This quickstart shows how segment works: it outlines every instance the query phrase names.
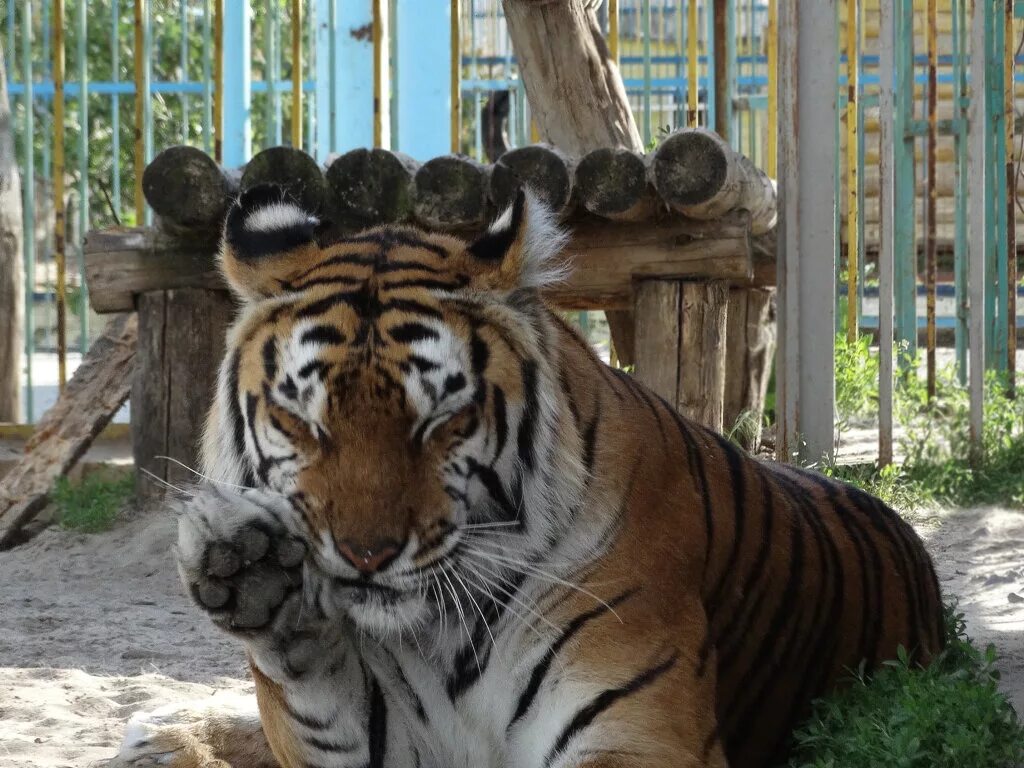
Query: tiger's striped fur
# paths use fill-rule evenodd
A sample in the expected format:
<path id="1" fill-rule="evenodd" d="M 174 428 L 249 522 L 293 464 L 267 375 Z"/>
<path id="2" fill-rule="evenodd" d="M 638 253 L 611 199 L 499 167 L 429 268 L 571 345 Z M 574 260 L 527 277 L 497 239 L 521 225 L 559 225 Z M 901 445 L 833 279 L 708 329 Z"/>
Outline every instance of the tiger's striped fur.
<path id="1" fill-rule="evenodd" d="M 626 374 L 608 367 L 540 297 L 539 289 L 556 276 L 564 237 L 536 201 L 525 195 L 475 243 L 403 227 L 383 228 L 320 245 L 316 221 L 270 189 L 245 194 L 228 216 L 221 268 L 243 304 L 230 338 L 204 448 L 206 481 L 183 506 L 179 547 L 180 572 L 199 605 L 247 644 L 269 747 L 283 767 L 594 768 L 773 765 L 807 704 L 863 660 L 871 667 L 907 646 L 925 663 L 943 644 L 941 597 L 929 556 L 910 527 L 876 498 L 813 473 L 755 460 L 718 435 L 687 420 Z"/>

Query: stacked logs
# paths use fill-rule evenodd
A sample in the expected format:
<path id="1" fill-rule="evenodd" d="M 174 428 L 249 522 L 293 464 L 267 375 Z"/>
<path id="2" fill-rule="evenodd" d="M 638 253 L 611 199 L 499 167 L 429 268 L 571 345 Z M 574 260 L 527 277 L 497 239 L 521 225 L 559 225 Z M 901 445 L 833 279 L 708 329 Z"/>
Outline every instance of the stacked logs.
<path id="1" fill-rule="evenodd" d="M 672 220 L 716 221 L 739 209 L 749 212 L 751 233 L 756 236 L 772 230 L 776 217 L 775 183 L 711 131 L 687 128 L 670 135 L 648 156 L 620 149 L 600 149 L 576 160 L 543 143 L 509 150 L 492 165 L 483 165 L 466 156 L 452 155 L 435 158 L 421 164 L 403 154 L 380 149 L 357 149 L 338 156 L 325 168 L 299 149 L 275 146 L 258 154 L 240 172 L 222 168 L 198 149 L 177 146 L 160 153 L 144 172 L 143 189 L 161 227 L 169 233 L 194 239 L 216 236 L 230 201 L 241 191 L 260 183 L 275 183 L 285 188 L 307 209 L 320 215 L 340 234 L 386 223 L 413 222 L 432 229 L 461 233 L 478 231 L 512 200 L 525 181 L 565 221 L 590 220 L 633 223 Z"/>

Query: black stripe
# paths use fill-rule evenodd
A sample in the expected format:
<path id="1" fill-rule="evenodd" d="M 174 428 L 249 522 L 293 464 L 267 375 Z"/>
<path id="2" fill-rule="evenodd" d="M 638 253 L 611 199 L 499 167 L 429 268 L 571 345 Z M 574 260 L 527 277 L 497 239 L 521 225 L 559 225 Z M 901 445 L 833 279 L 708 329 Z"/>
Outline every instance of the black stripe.
<path id="1" fill-rule="evenodd" d="M 678 652 L 674 652 L 671 656 L 657 665 L 644 671 L 620 687 L 605 690 L 586 706 L 578 712 L 562 731 L 546 758 L 545 767 L 550 766 L 574 736 L 587 727 L 603 712 L 612 706 L 618 701 L 639 691 L 653 683 L 662 675 L 674 666 L 679 656 Z"/>
<path id="2" fill-rule="evenodd" d="M 611 369 L 614 374 L 624 383 L 629 391 L 633 394 L 635 399 L 639 400 L 651 414 L 658 428 L 661 439 L 663 443 L 667 442 L 667 438 L 664 430 L 663 420 L 651 396 L 643 385 L 638 382 L 629 374 L 619 369 Z M 674 410 L 667 403 L 662 400 L 662 404 L 667 408 Z"/>
<path id="3" fill-rule="evenodd" d="M 584 429 L 582 436 L 583 444 L 583 464 L 588 476 L 587 483 L 592 474 L 596 458 L 597 432 L 602 413 L 599 400 L 595 407 L 595 412 L 593 417 L 588 423 Z"/>
<path id="4" fill-rule="evenodd" d="M 313 343 L 317 344 L 338 345 L 344 344 L 347 340 L 343 332 L 334 326 L 328 325 L 316 325 L 305 331 L 300 338 L 300 344 L 309 344 Z"/>
<path id="5" fill-rule="evenodd" d="M 632 588 L 622 593 L 606 604 L 600 604 L 588 611 L 578 615 L 565 627 L 560 635 L 534 667 L 527 685 L 520 695 L 516 710 L 506 729 L 508 731 L 526 714 L 537 695 L 541 685 L 548 672 L 555 657 L 565 644 L 590 621 L 608 612 L 638 592 L 640 588 Z"/>
<path id="6" fill-rule="evenodd" d="M 436 330 L 420 323 L 411 321 L 394 326 L 388 329 L 388 333 L 395 342 L 408 344 L 428 340 L 437 340 L 441 337 Z"/>
<path id="7" fill-rule="evenodd" d="M 277 376 L 277 346 L 275 337 L 272 335 L 265 340 L 262 350 L 262 354 L 265 379 L 270 382 L 275 381 Z"/>
<path id="8" fill-rule="evenodd" d="M 521 369 L 521 373 L 524 396 L 524 412 L 518 428 L 518 454 L 520 460 L 527 471 L 533 471 L 535 463 L 535 443 L 539 405 L 537 364 L 532 361 L 523 361 Z"/>
<path id="9" fill-rule="evenodd" d="M 402 311 L 414 314 L 419 314 L 437 320 L 443 320 L 443 313 L 435 307 L 429 305 L 413 299 L 401 298 L 392 298 L 383 302 L 381 306 L 383 311 Z"/>
<path id="10" fill-rule="evenodd" d="M 501 456 L 506 445 L 508 429 L 506 402 L 504 392 L 499 386 L 492 387 L 493 397 L 494 420 L 496 435 L 496 447 L 493 460 L 497 461 Z"/>
<path id="11" fill-rule="evenodd" d="M 338 711 L 326 718 L 312 715 L 306 715 L 295 710 L 289 701 L 285 697 L 284 704 L 288 715 L 295 721 L 306 728 L 316 731 L 323 731 L 332 727 L 336 723 Z"/>
<path id="12" fill-rule="evenodd" d="M 356 751 L 360 745 L 350 742 L 338 742 L 316 737 L 304 737 L 303 739 L 306 744 L 320 751 L 332 753 L 350 753 Z"/>
<path id="13" fill-rule="evenodd" d="M 385 760 L 387 731 L 387 713 L 386 706 L 382 691 L 377 680 L 373 677 L 370 694 L 370 708 L 368 725 L 369 741 L 369 768 L 383 768 Z"/>
<path id="14" fill-rule="evenodd" d="M 423 278 L 411 279 L 394 280 L 380 283 L 383 290 L 395 290 L 407 288 L 420 288 L 428 290 L 438 290 L 449 291 L 456 290 L 465 286 L 466 281 L 457 279 L 449 280 L 442 280 Z"/>
<path id="15" fill-rule="evenodd" d="M 510 522 L 518 522 L 518 530 L 523 530 L 524 522 L 519 516 L 519 509 L 514 506 L 499 477 L 492 467 L 481 464 L 472 459 L 468 459 L 467 462 L 470 473 L 479 479 L 490 496 L 498 505 L 503 516 L 501 521 Z"/>
<path id="16" fill-rule="evenodd" d="M 239 400 L 241 395 L 239 381 L 240 353 L 236 351 L 232 356 L 229 363 L 229 379 L 228 383 L 229 403 L 229 418 L 231 422 L 235 452 L 243 473 L 242 484 L 250 487 L 255 485 L 256 480 L 247 453 L 245 439 L 245 424 Z"/>
<path id="17" fill-rule="evenodd" d="M 407 359 L 409 363 L 415 366 L 420 373 L 427 373 L 440 368 L 439 364 L 421 356 L 414 354 L 410 354 Z"/>

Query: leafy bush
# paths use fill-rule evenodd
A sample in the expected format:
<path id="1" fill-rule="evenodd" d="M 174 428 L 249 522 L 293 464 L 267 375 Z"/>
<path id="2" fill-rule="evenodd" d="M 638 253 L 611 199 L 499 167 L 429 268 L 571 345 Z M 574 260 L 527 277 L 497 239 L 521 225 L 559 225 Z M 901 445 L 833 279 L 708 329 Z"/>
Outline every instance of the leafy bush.
<path id="1" fill-rule="evenodd" d="M 72 484 L 65 476 L 59 479 L 51 496 L 59 511 L 61 525 L 67 529 L 87 533 L 94 533 L 109 529 L 131 496 L 134 486 L 134 477 L 130 473 L 115 479 L 106 478 L 99 475 L 90 475 L 78 484 Z"/>
<path id="2" fill-rule="evenodd" d="M 996 652 L 991 646 L 982 653 L 966 636 L 963 616 L 950 607 L 946 612 L 948 648 L 925 669 L 912 665 L 901 647 L 898 660 L 887 663 L 868 679 L 862 670 L 855 674 L 847 687 L 814 703 L 811 717 L 797 730 L 790 768 L 1012 768 L 1024 759 L 1024 729 L 1011 705 L 997 689 L 998 673 L 993 667 Z"/>

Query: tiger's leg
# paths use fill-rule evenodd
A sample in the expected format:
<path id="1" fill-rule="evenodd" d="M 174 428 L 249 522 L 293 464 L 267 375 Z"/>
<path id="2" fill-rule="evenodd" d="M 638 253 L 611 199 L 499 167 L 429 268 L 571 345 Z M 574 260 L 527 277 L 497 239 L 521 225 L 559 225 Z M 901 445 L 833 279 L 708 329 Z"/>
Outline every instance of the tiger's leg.
<path id="1" fill-rule="evenodd" d="M 254 736 L 255 718 L 240 721 L 211 713 L 190 723 L 143 720 L 134 744 L 127 744 L 123 753 L 132 754 L 133 766 L 157 764 L 181 768 L 272 765 L 288 768 L 311 765 L 345 768 L 366 764 L 369 752 L 368 721 L 371 715 L 362 664 L 346 633 L 320 610 L 318 577 L 305 561 L 308 548 L 296 523 L 271 504 L 256 504 L 241 496 L 203 488 L 187 503 L 179 519 L 178 564 L 182 579 L 197 605 L 220 627 L 245 643 L 256 685 L 261 737 Z M 244 758 L 237 756 L 248 745 L 256 750 Z"/>

